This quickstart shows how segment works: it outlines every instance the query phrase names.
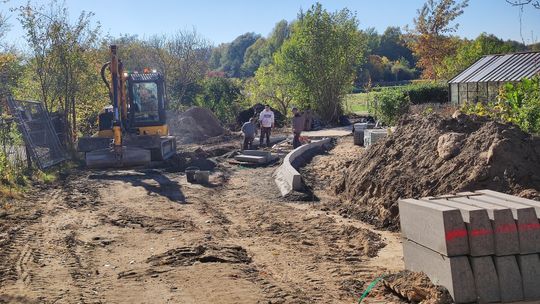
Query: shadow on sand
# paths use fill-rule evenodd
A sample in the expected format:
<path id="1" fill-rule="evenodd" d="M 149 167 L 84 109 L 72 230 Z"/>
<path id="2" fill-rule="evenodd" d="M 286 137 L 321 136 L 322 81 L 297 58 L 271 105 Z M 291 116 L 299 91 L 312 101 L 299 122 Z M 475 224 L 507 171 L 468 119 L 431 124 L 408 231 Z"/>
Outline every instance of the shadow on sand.
<path id="1" fill-rule="evenodd" d="M 129 183 L 136 187 L 142 187 L 147 191 L 149 195 L 153 194 L 165 197 L 174 202 L 186 203 L 186 199 L 181 190 L 181 187 L 178 182 L 172 180 L 161 172 L 158 170 L 146 169 L 144 170 L 123 171 L 105 172 L 97 174 L 93 174 L 89 176 L 90 179 L 120 181 Z"/>

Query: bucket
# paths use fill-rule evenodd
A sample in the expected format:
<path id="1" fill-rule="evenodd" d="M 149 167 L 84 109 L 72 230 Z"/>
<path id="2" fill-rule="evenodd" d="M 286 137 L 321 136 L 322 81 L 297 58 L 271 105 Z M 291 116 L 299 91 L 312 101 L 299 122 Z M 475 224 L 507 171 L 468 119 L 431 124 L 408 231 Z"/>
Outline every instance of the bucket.
<path id="1" fill-rule="evenodd" d="M 195 181 L 200 184 L 206 184 L 210 181 L 209 180 L 210 171 L 196 171 L 194 177 Z"/>
<path id="2" fill-rule="evenodd" d="M 195 175 L 199 170 L 199 168 L 197 167 L 187 167 L 185 171 L 188 183 L 194 183 L 196 182 Z"/>

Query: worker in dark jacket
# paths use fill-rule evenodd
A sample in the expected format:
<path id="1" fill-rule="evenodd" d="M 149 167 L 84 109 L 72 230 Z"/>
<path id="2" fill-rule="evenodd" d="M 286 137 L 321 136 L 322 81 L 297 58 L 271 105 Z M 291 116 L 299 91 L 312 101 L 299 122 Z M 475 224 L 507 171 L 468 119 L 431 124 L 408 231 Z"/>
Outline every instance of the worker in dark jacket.
<path id="1" fill-rule="evenodd" d="M 244 123 L 241 129 L 244 135 L 243 150 L 248 150 L 252 149 L 253 140 L 254 140 L 257 131 L 254 117 L 252 117 L 248 122 Z"/>
<path id="2" fill-rule="evenodd" d="M 297 108 L 296 107 L 292 109 L 293 115 L 292 123 L 293 137 L 293 148 L 297 148 L 297 147 L 301 146 L 300 139 L 301 132 L 303 131 L 305 122 L 304 118 L 299 112 Z"/>

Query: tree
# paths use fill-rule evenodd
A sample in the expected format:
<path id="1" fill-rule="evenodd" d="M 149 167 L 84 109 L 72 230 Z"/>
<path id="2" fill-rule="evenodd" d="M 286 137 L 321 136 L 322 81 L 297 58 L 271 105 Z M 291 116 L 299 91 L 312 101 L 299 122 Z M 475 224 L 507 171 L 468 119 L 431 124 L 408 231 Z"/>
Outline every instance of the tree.
<path id="1" fill-rule="evenodd" d="M 440 65 L 436 67 L 437 78 L 446 79 L 450 79 L 467 68 L 484 55 L 495 54 L 501 54 L 526 50 L 526 46 L 521 44 L 517 44 L 511 41 L 504 41 L 493 35 L 483 33 L 474 40 L 472 41 L 465 40 L 461 42 L 455 53 L 445 57 Z"/>
<path id="2" fill-rule="evenodd" d="M 513 6 L 517 6 L 521 8 L 522 8 L 525 6 L 531 5 L 533 7 L 537 9 L 540 9 L 540 1 L 536 0 L 506 0 L 506 2 Z"/>
<path id="3" fill-rule="evenodd" d="M 247 77 L 254 76 L 256 70 L 261 66 L 265 66 L 271 64 L 273 59 L 272 56 L 278 50 L 289 35 L 290 31 L 290 27 L 286 20 L 281 20 L 276 25 L 268 37 L 266 38 L 261 37 L 247 49 L 244 57 L 244 61 L 242 65 L 242 76 Z"/>
<path id="4" fill-rule="evenodd" d="M 82 12 L 75 23 L 70 23 L 68 10 L 63 4 L 53 1 L 46 6 L 33 6 L 30 2 L 19 8 L 19 20 L 27 34 L 26 38 L 31 50 L 30 66 L 33 70 L 33 74 L 37 76 L 41 99 L 48 111 L 61 111 L 68 126 L 66 142 L 71 144 L 75 142 L 77 135 L 77 98 L 83 98 L 78 101 L 82 104 L 87 95 L 82 93 L 93 84 L 85 82 L 85 75 L 96 73 L 96 65 L 89 59 L 94 58 L 89 50 L 95 49 L 99 34 L 99 25 L 95 26 L 91 23 L 92 13 Z"/>
<path id="5" fill-rule="evenodd" d="M 211 49 L 210 43 L 194 30 L 180 30 L 171 35 L 155 35 L 146 40 L 141 40 L 134 36 L 124 36 L 119 39 L 115 39 L 110 43 L 120 45 L 119 54 L 123 62 L 126 69 L 141 71 L 146 68 L 150 68 L 155 69 L 164 75 L 168 90 L 168 94 L 171 100 L 168 107 L 175 108 L 179 108 L 183 105 L 191 105 L 194 103 L 196 94 L 199 89 L 198 83 L 204 78 L 209 68 Z"/>
<path id="6" fill-rule="evenodd" d="M 248 82 L 246 89 L 250 94 L 251 103 L 260 103 L 269 104 L 278 109 L 282 114 L 286 116 L 293 101 L 293 93 L 292 91 L 293 85 L 285 73 L 278 71 L 278 67 L 273 64 L 265 66 L 262 66 L 257 70 L 253 79 Z"/>
<path id="7" fill-rule="evenodd" d="M 336 122 L 343 112 L 342 105 L 342 99 L 344 95 L 352 86 L 356 68 L 362 61 L 366 48 L 366 42 L 358 30 L 358 22 L 355 16 L 346 9 L 334 13 L 330 13 L 323 9 L 321 4 L 317 3 L 306 12 L 300 12 L 298 19 L 293 25 L 290 38 L 286 40 L 279 51 L 275 54 L 274 59 L 278 69 L 291 79 L 293 93 L 294 98 L 301 106 L 315 110 L 322 119 L 329 122 Z"/>
<path id="8" fill-rule="evenodd" d="M 240 89 L 240 86 L 236 80 L 222 77 L 207 77 L 202 83 L 202 91 L 196 96 L 196 105 L 207 108 L 214 112 L 219 119 L 224 123 L 233 122 L 240 107 L 238 103 L 242 97 Z"/>
<path id="9" fill-rule="evenodd" d="M 399 27 L 388 27 L 385 31 L 381 36 L 379 46 L 374 50 L 374 54 L 386 57 L 391 60 L 395 61 L 401 58 L 405 58 L 408 62 L 413 62 L 414 58 L 412 52 L 405 44 L 401 30 Z"/>
<path id="10" fill-rule="evenodd" d="M 242 71 L 241 67 L 244 62 L 244 58 L 247 49 L 257 41 L 261 36 L 254 33 L 245 33 L 234 39 L 231 43 L 223 45 L 222 47 L 215 50 L 210 58 L 211 58 L 214 68 L 217 57 L 219 57 L 219 65 L 218 69 L 223 71 L 230 77 L 238 77 L 242 76 Z M 219 54 L 215 54 L 215 52 L 219 52 Z"/>
<path id="11" fill-rule="evenodd" d="M 199 35 L 195 30 L 190 31 L 179 31 L 169 38 L 166 44 L 170 57 L 166 76 L 169 80 L 170 96 L 181 104 L 193 104 L 195 95 L 197 90 L 198 83 L 203 80 L 205 75 L 208 70 L 208 64 L 211 52 L 210 43 Z M 170 105 L 177 108 L 179 105 L 174 103 Z"/>
<path id="12" fill-rule="evenodd" d="M 417 66 L 422 69 L 422 78 L 433 79 L 437 77 L 436 72 L 436 68 L 442 61 L 446 57 L 453 53 L 457 47 L 456 39 L 453 39 L 447 35 L 456 31 L 459 25 L 450 25 L 455 19 L 463 13 L 464 8 L 468 6 L 468 0 L 464 0 L 460 2 L 456 0 L 428 0 L 421 9 L 417 10 L 418 16 L 413 20 L 415 27 L 408 35 L 408 44 L 414 54 L 418 59 Z"/>

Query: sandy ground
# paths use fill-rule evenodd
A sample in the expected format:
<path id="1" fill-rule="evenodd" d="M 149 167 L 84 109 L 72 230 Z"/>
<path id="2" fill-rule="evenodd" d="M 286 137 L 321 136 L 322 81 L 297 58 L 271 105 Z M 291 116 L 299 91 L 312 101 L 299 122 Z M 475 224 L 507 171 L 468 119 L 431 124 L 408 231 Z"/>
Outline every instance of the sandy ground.
<path id="1" fill-rule="evenodd" d="M 220 171 L 212 174 L 210 186 L 188 184 L 183 174 L 157 170 L 77 171 L 66 177 L 54 187 L 45 187 L 20 202 L 14 202 L 0 211 L 0 303 L 355 303 L 369 283 L 384 272 L 402 269 L 401 248 L 396 234 L 374 230 L 371 226 L 358 221 L 344 218 L 324 208 L 324 182 L 313 186 L 321 202 L 283 202 L 271 176 L 276 167 L 249 169 L 225 164 Z M 339 146 L 328 154 L 314 159 L 313 167 L 325 171 L 323 164 L 333 163 L 349 152 L 353 157 L 355 147 L 349 142 Z M 402 303 L 394 296 L 375 291 L 376 299 L 369 299 L 362 303 Z"/>

